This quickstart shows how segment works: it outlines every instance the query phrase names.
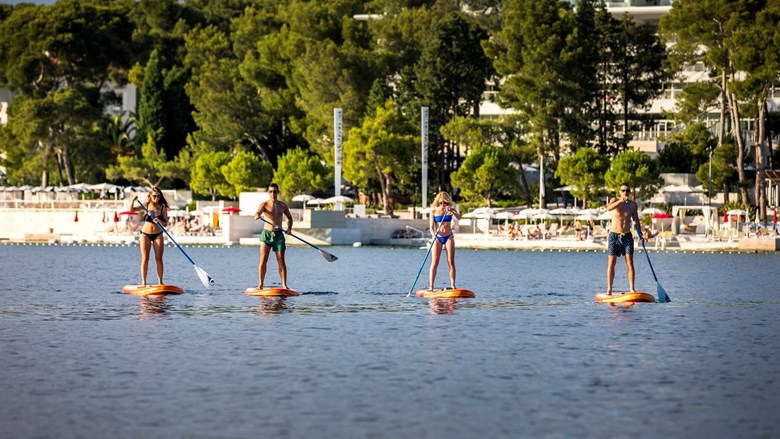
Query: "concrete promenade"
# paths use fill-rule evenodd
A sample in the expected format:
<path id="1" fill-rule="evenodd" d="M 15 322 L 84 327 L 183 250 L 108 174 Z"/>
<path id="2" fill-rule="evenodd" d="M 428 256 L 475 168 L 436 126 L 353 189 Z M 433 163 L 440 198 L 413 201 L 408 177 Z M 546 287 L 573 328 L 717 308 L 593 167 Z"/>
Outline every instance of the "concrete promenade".
<path id="1" fill-rule="evenodd" d="M 113 222 L 114 210 L 83 209 L 77 213 L 71 209 L 0 209 L 0 243 L 10 244 L 25 243 L 67 245 L 137 245 L 139 233 L 126 230 L 127 221 Z M 293 233 L 316 246 L 343 245 L 370 245 L 427 247 L 430 241 L 419 237 L 419 231 L 427 229 L 427 221 L 422 219 L 350 217 L 339 211 L 319 211 L 305 210 L 301 221 L 295 222 Z M 461 224 L 454 237 L 457 248 L 484 249 L 504 249 L 538 251 L 606 251 L 606 238 L 575 240 L 573 236 L 558 236 L 546 239 L 513 240 Z M 691 252 L 772 252 L 780 250 L 780 240 L 777 236 L 740 238 L 731 240 L 713 240 L 697 234 L 683 234 L 659 241 L 645 243 L 649 251 Z M 181 234 L 169 228 L 175 240 L 181 245 L 210 246 L 259 245 L 258 234 L 263 226 L 251 216 L 222 214 L 220 220 L 221 227 L 215 230 L 213 235 Z M 290 236 L 287 241 L 289 246 L 307 245 Z M 397 237 L 404 232 L 417 237 Z M 636 248 L 641 251 L 638 242 Z"/>

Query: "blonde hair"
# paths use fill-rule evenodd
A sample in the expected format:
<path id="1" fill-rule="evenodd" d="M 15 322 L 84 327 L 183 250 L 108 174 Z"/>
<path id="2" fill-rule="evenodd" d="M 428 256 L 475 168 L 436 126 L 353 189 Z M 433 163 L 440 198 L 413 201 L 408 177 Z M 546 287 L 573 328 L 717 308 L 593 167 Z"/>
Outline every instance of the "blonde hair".
<path id="1" fill-rule="evenodd" d="M 441 202 L 446 202 L 447 204 L 452 206 L 454 204 L 450 195 L 446 192 L 441 191 L 437 194 L 434 200 L 433 205 L 434 207 L 438 207 L 443 203 Z"/>

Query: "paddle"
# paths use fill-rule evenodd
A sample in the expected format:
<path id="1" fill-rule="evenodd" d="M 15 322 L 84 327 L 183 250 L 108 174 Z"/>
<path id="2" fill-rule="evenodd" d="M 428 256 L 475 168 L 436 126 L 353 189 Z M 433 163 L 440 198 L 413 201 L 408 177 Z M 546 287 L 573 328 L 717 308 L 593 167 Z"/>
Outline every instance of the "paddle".
<path id="1" fill-rule="evenodd" d="M 290 232 L 290 235 L 316 249 L 317 249 L 324 259 L 330 262 L 336 261 L 338 259 L 336 256 L 325 251 L 294 234 Z M 259 219 L 268 224 L 271 225 L 281 231 L 286 233 L 287 230 L 266 220 L 260 216 Z"/>
<path id="2" fill-rule="evenodd" d="M 642 233 L 639 227 L 638 220 L 638 214 L 634 223 L 636 229 L 642 246 L 652 273 L 654 278 L 656 282 L 657 289 L 658 301 L 662 303 L 666 303 L 671 302 L 671 300 L 664 289 L 659 283 L 653 267 L 649 257 L 649 254 L 646 248 Z M 627 200 L 626 199 L 626 204 L 632 216 L 632 222 L 634 219 L 634 213 L 631 208 Z"/>
<path id="3" fill-rule="evenodd" d="M 413 292 L 422 270 L 433 247 L 438 236 L 440 230 L 444 221 L 441 221 L 437 229 L 435 234 L 433 235 L 431 243 L 427 251 L 424 259 L 421 265 L 419 270 L 410 290 L 406 297 L 410 297 Z"/>
<path id="4" fill-rule="evenodd" d="M 161 224 L 157 223 L 155 224 L 160 228 L 185 256 L 193 266 L 195 270 L 197 275 L 204 286 L 204 287 L 208 288 L 214 285 L 215 283 L 214 279 L 206 272 L 195 264 L 195 263 L 192 259 Z M 147 208 L 140 200 L 136 199 L 136 200 L 152 219 L 154 219 L 154 217 Z"/>

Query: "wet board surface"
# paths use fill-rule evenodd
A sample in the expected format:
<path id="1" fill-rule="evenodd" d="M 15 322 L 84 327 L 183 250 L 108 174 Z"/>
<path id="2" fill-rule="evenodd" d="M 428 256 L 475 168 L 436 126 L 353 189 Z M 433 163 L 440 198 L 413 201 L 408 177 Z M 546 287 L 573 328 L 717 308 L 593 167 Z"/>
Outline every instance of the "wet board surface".
<path id="1" fill-rule="evenodd" d="M 273 297 L 287 297 L 298 296 L 301 294 L 294 290 L 279 287 L 259 289 L 255 287 L 245 289 L 245 294 L 250 296 Z"/>
<path id="2" fill-rule="evenodd" d="M 606 293 L 599 293 L 595 295 L 596 302 L 611 303 L 626 303 L 649 302 L 655 302 L 656 300 L 654 296 L 650 294 L 642 292 L 615 292 L 611 295 L 607 295 Z"/>
<path id="3" fill-rule="evenodd" d="M 475 293 L 470 290 L 464 289 L 448 289 L 434 288 L 433 290 L 425 289 L 421 289 L 416 291 L 416 296 L 423 298 L 473 298 L 476 296 Z"/>
<path id="4" fill-rule="evenodd" d="M 177 286 L 164 284 L 165 285 L 148 285 L 145 287 L 138 285 L 127 285 L 122 288 L 122 293 L 141 296 L 164 295 L 176 295 L 181 294 L 184 292 L 182 288 Z"/>

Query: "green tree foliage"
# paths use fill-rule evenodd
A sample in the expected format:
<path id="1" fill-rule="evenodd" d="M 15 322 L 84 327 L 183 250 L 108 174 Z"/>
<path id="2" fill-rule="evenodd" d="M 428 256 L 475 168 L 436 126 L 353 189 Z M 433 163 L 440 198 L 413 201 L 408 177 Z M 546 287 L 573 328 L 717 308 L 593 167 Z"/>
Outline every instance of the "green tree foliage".
<path id="1" fill-rule="evenodd" d="M 120 83 L 123 78 L 122 73 L 129 64 L 130 54 L 130 41 L 133 27 L 127 18 L 130 2 L 114 2 L 108 3 L 95 1 L 61 0 L 50 6 L 19 5 L 0 25 L 0 83 L 25 94 L 41 97 L 54 89 L 81 85 L 99 88 L 109 79 Z"/>
<path id="2" fill-rule="evenodd" d="M 155 144 L 163 144 L 167 122 L 164 94 L 164 79 L 162 69 L 158 52 L 155 49 L 152 53 L 145 67 L 143 77 L 143 83 L 140 89 L 140 96 L 137 113 L 138 124 L 137 128 L 139 137 L 142 139 L 152 138 Z"/>
<path id="3" fill-rule="evenodd" d="M 273 179 L 273 167 L 269 162 L 260 160 L 255 154 L 245 151 L 238 151 L 229 162 L 221 167 L 221 171 L 224 176 L 226 181 L 231 185 L 231 190 L 229 194 L 221 194 L 235 198 L 238 194 L 247 190 L 254 190 L 259 187 L 266 187 Z"/>
<path id="4" fill-rule="evenodd" d="M 632 129 L 630 122 L 633 112 L 644 107 L 654 98 L 660 94 L 662 83 L 670 77 L 663 68 L 666 55 L 664 46 L 657 37 L 655 27 L 651 25 L 637 25 L 627 14 L 619 23 L 617 35 L 607 35 L 608 39 L 619 40 L 619 50 L 613 51 L 609 59 L 611 66 L 609 74 L 605 75 L 607 79 L 607 91 L 614 90 L 616 99 L 612 101 L 620 104 L 622 119 L 623 138 L 627 136 Z"/>
<path id="5" fill-rule="evenodd" d="M 752 9 L 754 20 L 745 20 L 745 26 L 739 27 L 734 36 L 734 44 L 741 49 L 735 51 L 734 64 L 737 69 L 745 75 L 735 81 L 734 87 L 735 93 L 747 106 L 747 113 L 753 117 L 754 134 L 748 143 L 752 145 L 756 173 L 753 193 L 760 217 L 766 218 L 766 171 L 771 153 L 771 139 L 767 132 L 767 99 L 780 78 L 780 2 L 768 0 L 764 6 L 757 0 L 758 5 Z"/>
<path id="6" fill-rule="evenodd" d="M 628 150 L 617 154 L 612 161 L 609 170 L 604 174 L 605 182 L 608 188 L 619 188 L 620 184 L 624 182 L 628 182 L 639 199 L 647 199 L 651 197 L 656 193 L 663 183 L 656 165 L 648 155 L 640 151 L 634 150 Z"/>
<path id="7" fill-rule="evenodd" d="M 429 147 L 433 162 L 434 179 L 440 190 L 447 189 L 449 185 L 447 180 L 448 174 L 459 166 L 461 160 L 454 145 L 447 142 L 439 133 L 440 128 L 456 116 L 479 115 L 479 105 L 486 81 L 494 72 L 491 64 L 481 47 L 481 42 L 488 39 L 487 32 L 466 20 L 461 13 L 452 13 L 435 24 L 430 38 L 426 40 L 419 61 L 415 64 L 413 77 L 405 77 L 405 81 L 413 81 L 415 94 L 419 99 L 419 103 L 430 108 L 429 117 Z"/>
<path id="8" fill-rule="evenodd" d="M 661 19 L 659 32 L 666 42 L 675 42 L 671 47 L 671 59 L 677 70 L 685 63 L 703 62 L 720 79 L 716 82 L 721 92 L 720 100 L 721 104 L 718 138 L 718 145 L 722 145 L 725 141 L 726 130 L 731 126 L 736 154 L 736 166 L 741 188 L 742 202 L 747 205 L 748 197 L 745 170 L 745 150 L 740 123 L 740 105 L 732 83 L 736 78 L 736 53 L 744 49 L 738 45 L 734 35 L 742 29 L 749 27 L 755 22 L 755 9 L 764 5 L 763 1 L 736 2 L 728 0 L 682 0 L 673 2 L 672 11 Z"/>
<path id="9" fill-rule="evenodd" d="M 380 185 L 384 212 L 388 215 L 392 214 L 393 208 L 390 198 L 394 184 L 405 182 L 412 177 L 419 138 L 413 134 L 413 128 L 396 108 L 392 101 L 388 101 L 383 108 L 378 108 L 375 116 L 365 118 L 362 125 L 351 129 L 347 139 L 343 144 L 343 160 L 344 178 L 361 187 L 367 187 L 372 180 Z"/>
<path id="10" fill-rule="evenodd" d="M 716 193 L 719 189 L 723 191 L 726 197 L 724 201 L 728 202 L 729 185 L 734 182 L 736 175 L 736 171 L 733 166 L 736 154 L 733 145 L 729 143 L 715 147 L 712 156 L 711 168 L 709 161 L 700 165 L 696 173 L 697 179 L 702 182 L 702 186 L 707 193 Z"/>
<path id="11" fill-rule="evenodd" d="M 8 141 L 0 149 L 12 158 L 25 160 L 15 165 L 29 169 L 18 173 L 28 179 L 30 167 L 37 168 L 41 180 L 30 183 L 49 185 L 51 172 L 56 167 L 59 184 L 73 184 L 81 178 L 98 178 L 109 159 L 109 146 L 96 136 L 105 104 L 114 97 L 102 94 L 102 88 L 109 79 L 119 84 L 124 80 L 123 73 L 129 64 L 130 55 L 129 40 L 133 29 L 127 18 L 130 4 L 126 2 L 108 2 L 64 0 L 50 6 L 19 5 L 0 24 L 0 84 L 20 93 L 11 104 Z"/>
<path id="12" fill-rule="evenodd" d="M 517 167 L 517 176 L 521 186 L 522 194 L 528 204 L 532 203 L 529 186 L 522 165 L 537 160 L 534 148 L 524 141 L 523 136 L 522 125 L 518 124 L 515 116 L 508 115 L 497 119 L 477 119 L 470 117 L 457 116 L 440 129 L 444 138 L 458 145 L 488 145 L 500 147 L 506 152 L 513 167 Z"/>
<path id="13" fill-rule="evenodd" d="M 579 71 L 571 48 L 567 43 L 573 27 L 570 3 L 565 1 L 508 0 L 504 3 L 502 28 L 488 48 L 490 54 L 494 56 L 494 65 L 497 72 L 507 78 L 500 91 L 501 102 L 519 111 L 532 136 L 532 143 L 541 154 L 559 157 L 560 147 L 563 118 L 570 103 L 567 98 L 577 93 L 571 88 L 576 86 L 569 76 L 570 71 Z"/>
<path id="14" fill-rule="evenodd" d="M 482 202 L 486 200 L 489 208 L 493 200 L 500 196 L 510 197 L 514 195 L 517 184 L 517 172 L 513 166 L 507 166 L 511 158 L 505 150 L 485 145 L 478 145 L 471 152 L 464 161 L 461 167 L 451 175 L 453 185 L 459 189 L 461 196 L 470 201 Z"/>
<path id="15" fill-rule="evenodd" d="M 227 181 L 222 171 L 223 167 L 230 162 L 231 158 L 230 154 L 225 151 L 210 151 L 199 154 L 192 168 L 190 177 L 191 179 L 190 183 L 192 190 L 196 193 L 211 196 L 212 201 L 216 200 L 217 195 L 222 194 L 231 194 L 234 188 Z"/>
<path id="16" fill-rule="evenodd" d="M 110 152 L 113 160 L 116 162 L 116 157 L 121 156 L 134 155 L 134 136 L 135 132 L 134 117 L 127 117 L 123 114 L 105 118 L 103 130 L 110 146 Z"/>
<path id="17" fill-rule="evenodd" d="M 189 169 L 185 167 L 186 163 L 182 161 L 168 160 L 163 149 L 158 147 L 153 137 L 149 135 L 146 142 L 142 146 L 140 155 L 117 157 L 118 165 L 110 166 L 106 171 L 106 176 L 110 179 L 122 179 L 151 186 L 158 186 L 166 179 L 171 180 L 177 178 L 185 179 Z"/>
<path id="18" fill-rule="evenodd" d="M 185 63 L 193 72 L 191 79 L 185 88 L 195 108 L 194 117 L 198 130 L 193 133 L 194 144 L 197 148 L 206 147 L 202 152 L 219 150 L 229 151 L 238 143 L 253 148 L 267 160 L 272 159 L 270 147 L 265 142 L 273 123 L 262 107 L 256 88 L 241 78 L 239 67 L 240 62 L 231 50 L 229 37 L 213 26 L 203 29 L 196 29 L 187 36 L 188 55 Z"/>
<path id="19" fill-rule="evenodd" d="M 567 185 L 571 185 L 571 194 L 575 197 L 583 200 L 583 204 L 587 205 L 588 200 L 595 198 L 598 193 L 605 184 L 604 175 L 609 167 L 609 161 L 607 157 L 590 148 L 580 148 L 573 155 L 562 157 L 556 170 L 554 175 L 563 183 Z"/>
<path id="20" fill-rule="evenodd" d="M 670 138 L 669 141 L 660 152 L 656 161 L 660 173 L 693 173 L 697 172 L 701 164 L 707 161 L 707 155 L 710 150 L 716 146 L 716 141 L 703 123 L 689 125 L 682 131 L 674 133 Z"/>
<path id="21" fill-rule="evenodd" d="M 299 147 L 288 151 L 279 159 L 276 171 L 274 174 L 275 181 L 279 186 L 282 193 L 290 197 L 298 194 L 309 193 L 320 190 L 326 189 L 332 180 L 332 171 L 323 163 L 322 159 L 315 155 L 313 155 Z"/>
<path id="22" fill-rule="evenodd" d="M 0 147 L 0 151 L 6 151 L 10 157 L 20 158 L 23 162 L 15 163 L 13 167 L 30 168 L 24 174 L 29 175 L 28 171 L 35 169 L 39 174 L 39 184 L 45 186 L 53 183 L 63 185 L 76 183 L 79 179 L 92 174 L 92 170 L 102 168 L 108 160 L 108 148 L 98 149 L 96 132 L 101 116 L 96 94 L 94 89 L 83 90 L 71 87 L 60 91 L 52 91 L 42 98 L 18 96 L 11 107 L 7 129 L 11 134 L 6 143 Z M 55 169 L 57 174 L 56 182 L 51 178 L 51 174 Z"/>

